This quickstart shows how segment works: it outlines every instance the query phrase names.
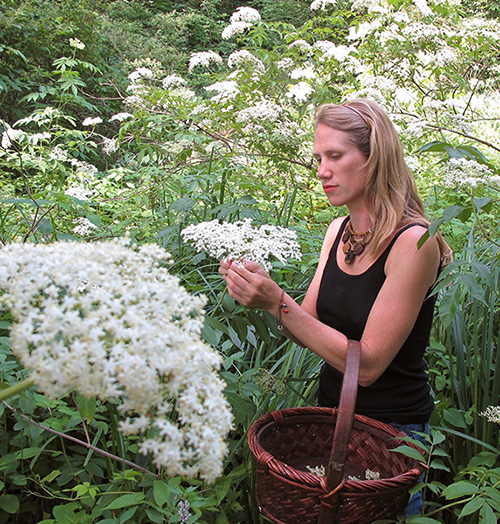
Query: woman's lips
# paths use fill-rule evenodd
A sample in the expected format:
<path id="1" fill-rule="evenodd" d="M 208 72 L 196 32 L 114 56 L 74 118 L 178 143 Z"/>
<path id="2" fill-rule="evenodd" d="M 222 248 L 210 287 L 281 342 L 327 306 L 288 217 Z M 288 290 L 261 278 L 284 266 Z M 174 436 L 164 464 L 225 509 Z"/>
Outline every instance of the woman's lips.
<path id="1" fill-rule="evenodd" d="M 329 193 L 335 190 L 338 186 L 332 185 L 324 185 L 323 188 L 325 193 Z"/>

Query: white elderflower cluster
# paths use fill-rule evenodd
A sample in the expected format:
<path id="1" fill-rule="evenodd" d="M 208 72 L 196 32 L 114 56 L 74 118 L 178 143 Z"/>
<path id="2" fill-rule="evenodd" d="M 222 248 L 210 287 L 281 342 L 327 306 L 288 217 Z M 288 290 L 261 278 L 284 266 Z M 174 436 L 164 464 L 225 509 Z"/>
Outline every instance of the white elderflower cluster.
<path id="1" fill-rule="evenodd" d="M 189 72 L 192 72 L 196 66 L 208 67 L 212 62 L 220 66 L 223 62 L 222 57 L 217 53 L 213 51 L 204 51 L 202 52 L 196 52 L 191 54 L 188 67 Z"/>
<path id="2" fill-rule="evenodd" d="M 125 112 L 121 112 L 111 116 L 110 121 L 115 121 L 122 122 L 130 118 L 133 118 L 133 115 L 131 113 Z"/>
<path id="3" fill-rule="evenodd" d="M 312 50 L 312 46 L 306 41 L 302 39 L 301 39 L 293 41 L 289 45 L 289 47 L 292 48 L 296 47 L 300 50 L 306 52 L 308 52 Z"/>
<path id="4" fill-rule="evenodd" d="M 390 9 L 389 4 L 387 0 L 354 0 L 351 9 L 354 11 L 359 11 L 366 10 L 371 13 L 382 13 L 380 14 L 388 13 Z"/>
<path id="5" fill-rule="evenodd" d="M 180 233 L 185 241 L 191 243 L 197 252 L 206 252 L 215 259 L 220 260 L 224 258 L 229 258 L 238 262 L 249 260 L 256 262 L 267 270 L 271 268 L 271 259 L 276 259 L 284 264 L 289 259 L 301 259 L 300 246 L 296 240 L 296 233 L 292 230 L 278 226 L 264 225 L 257 227 L 252 227 L 252 220 L 248 218 L 234 223 L 222 222 L 215 220 L 189 226 Z"/>
<path id="6" fill-rule="evenodd" d="M 433 13 L 432 9 L 429 6 L 426 0 L 414 0 L 413 2 L 416 7 L 420 12 L 421 14 L 425 16 L 432 15 Z"/>
<path id="7" fill-rule="evenodd" d="M 312 11 L 321 9 L 325 9 L 328 5 L 333 5 L 335 6 L 337 4 L 337 0 L 315 0 L 310 4 L 309 9 Z"/>
<path id="8" fill-rule="evenodd" d="M 214 91 L 218 94 L 214 96 L 211 99 L 217 102 L 221 101 L 230 100 L 236 97 L 240 91 L 237 82 L 233 80 L 217 82 L 211 85 L 205 87 L 205 90 L 210 91 Z"/>
<path id="9" fill-rule="evenodd" d="M 139 67 L 128 75 L 129 80 L 133 83 L 135 83 L 141 79 L 145 78 L 146 79 L 152 79 L 153 77 L 153 72 L 151 69 L 144 67 Z"/>
<path id="10" fill-rule="evenodd" d="M 109 155 L 115 152 L 119 149 L 119 144 L 117 139 L 111 139 L 104 137 L 103 138 L 102 149 L 105 154 Z"/>
<path id="11" fill-rule="evenodd" d="M 242 34 L 256 22 L 261 21 L 261 16 L 258 10 L 248 7 L 240 7 L 230 16 L 230 24 L 222 31 L 222 38 L 227 40 L 238 34 Z"/>
<path id="12" fill-rule="evenodd" d="M 263 62 L 247 50 L 239 50 L 230 54 L 227 60 L 227 63 L 230 68 L 233 68 L 248 64 L 253 67 L 259 71 L 265 70 Z"/>
<path id="13" fill-rule="evenodd" d="M 101 117 L 97 117 L 91 118 L 92 117 L 88 117 L 84 119 L 82 123 L 82 126 L 93 126 L 102 123 L 103 121 Z"/>
<path id="14" fill-rule="evenodd" d="M 302 103 L 306 102 L 313 91 L 313 88 L 307 83 L 302 81 L 290 87 L 286 95 L 287 97 L 292 98 L 298 103 Z"/>
<path id="15" fill-rule="evenodd" d="M 488 406 L 485 411 L 481 412 L 480 415 L 486 417 L 489 422 L 493 422 L 497 424 L 500 424 L 500 406 Z"/>
<path id="16" fill-rule="evenodd" d="M 185 85 L 186 84 L 186 80 L 178 75 L 174 74 L 173 74 L 166 76 L 162 81 L 162 87 L 165 89 L 169 89 Z"/>
<path id="17" fill-rule="evenodd" d="M 84 237 L 89 235 L 97 229 L 99 228 L 86 217 L 79 217 L 73 229 L 73 233 L 80 236 Z"/>
<path id="18" fill-rule="evenodd" d="M 307 65 L 304 67 L 295 69 L 290 72 L 290 78 L 295 79 L 299 79 L 303 78 L 308 79 L 315 79 L 317 75 L 316 74 L 316 73 L 311 65 Z"/>
<path id="19" fill-rule="evenodd" d="M 10 309 L 14 320 L 10 334 L 12 349 L 41 391 L 54 399 L 75 390 L 83 395 L 103 399 L 120 399 L 119 410 L 124 419 L 120 429 L 131 434 L 147 433 L 147 438 L 138 445 L 142 453 L 152 453 L 156 466 L 166 468 L 167 475 L 198 476 L 211 482 L 221 474 L 226 448 L 225 439 L 232 424 L 232 417 L 223 393 L 224 385 L 217 373 L 222 358 L 201 340 L 205 298 L 188 294 L 166 267 L 171 262 L 170 255 L 156 245 L 131 246 L 127 239 L 96 243 L 10 244 L 0 248 L 0 278 L 1 302 Z"/>
<path id="20" fill-rule="evenodd" d="M 85 48 L 85 44 L 78 39 L 76 38 L 70 38 L 69 41 L 69 45 L 74 48 L 82 50 Z"/>
<path id="21" fill-rule="evenodd" d="M 258 10 L 250 7 L 238 7 L 235 12 L 231 15 L 230 19 L 230 23 L 241 22 L 257 22 L 261 20 L 261 16 Z"/>
<path id="22" fill-rule="evenodd" d="M 474 187 L 486 184 L 500 184 L 500 176 L 495 174 L 485 165 L 469 159 L 463 158 L 452 158 L 446 163 L 447 169 L 443 176 L 443 181 L 445 185 L 452 188 L 461 186 Z"/>
<path id="23" fill-rule="evenodd" d="M 235 120 L 240 123 L 258 120 L 264 120 L 270 122 L 276 121 L 279 118 L 282 108 L 270 100 L 264 99 L 240 111 L 236 115 Z"/>

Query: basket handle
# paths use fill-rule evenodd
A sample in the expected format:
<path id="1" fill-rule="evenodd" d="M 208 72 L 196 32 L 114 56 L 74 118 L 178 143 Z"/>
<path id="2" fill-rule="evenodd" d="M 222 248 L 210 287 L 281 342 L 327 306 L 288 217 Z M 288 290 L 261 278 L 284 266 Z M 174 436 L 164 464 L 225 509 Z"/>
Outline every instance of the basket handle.
<path id="1" fill-rule="evenodd" d="M 346 363 L 342 385 L 332 449 L 327 469 L 326 484 L 330 492 L 334 491 L 341 483 L 343 479 L 343 473 L 348 454 L 350 437 L 354 419 L 354 415 L 357 396 L 361 351 L 361 344 L 359 341 L 349 340 L 348 345 Z M 332 524 L 335 508 L 331 506 L 325 500 L 326 504 L 321 505 L 319 524 Z"/>

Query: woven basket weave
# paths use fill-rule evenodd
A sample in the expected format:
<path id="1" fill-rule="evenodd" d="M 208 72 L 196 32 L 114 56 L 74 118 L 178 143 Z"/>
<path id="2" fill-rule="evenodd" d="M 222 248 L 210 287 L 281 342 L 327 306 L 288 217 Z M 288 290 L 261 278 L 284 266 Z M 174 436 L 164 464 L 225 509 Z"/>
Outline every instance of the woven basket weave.
<path id="1" fill-rule="evenodd" d="M 273 522 L 281 524 L 369 524 L 378 519 L 391 518 L 403 513 L 409 498 L 408 488 L 416 484 L 425 466 L 406 456 L 391 450 L 402 444 L 397 438 L 406 435 L 393 427 L 370 418 L 354 414 L 359 369 L 360 343 L 350 341 L 339 409 L 312 407 L 283 409 L 269 413 L 258 419 L 249 429 L 248 441 L 256 466 L 256 496 L 260 511 Z M 324 477 L 312 473 L 307 469 L 324 466 L 328 475 Z M 367 470 L 380 473 L 380 480 L 364 480 Z M 363 480 L 349 480 L 353 477 Z"/>

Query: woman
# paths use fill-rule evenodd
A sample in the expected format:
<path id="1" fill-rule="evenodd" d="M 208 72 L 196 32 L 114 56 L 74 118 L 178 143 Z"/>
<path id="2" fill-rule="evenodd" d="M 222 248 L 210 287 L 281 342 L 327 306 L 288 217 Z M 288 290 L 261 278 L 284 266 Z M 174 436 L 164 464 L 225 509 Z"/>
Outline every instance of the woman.
<path id="1" fill-rule="evenodd" d="M 429 293 L 438 275 L 442 259 L 448 255 L 448 247 L 440 237 L 428 238 L 419 249 L 418 244 L 428 225 L 413 177 L 404 161 L 401 143 L 392 123 L 378 104 L 368 100 L 355 100 L 341 105 L 325 104 L 317 108 L 313 156 L 318 164 L 318 177 L 332 206 L 347 206 L 348 215 L 334 220 L 327 230 L 316 272 L 303 301 L 300 305 L 281 289 L 260 266 L 250 261 L 243 266 L 222 261 L 219 270 L 227 284 L 229 294 L 245 306 L 265 309 L 274 315 L 287 336 L 313 351 L 325 361 L 320 377 L 318 404 L 332 407 L 337 406 L 349 339 L 360 340 L 362 349 L 356 412 L 397 426 L 407 432 L 426 430 L 433 407 L 423 356 L 429 339 L 434 303 Z M 419 506 L 409 513 L 419 513 Z"/>

